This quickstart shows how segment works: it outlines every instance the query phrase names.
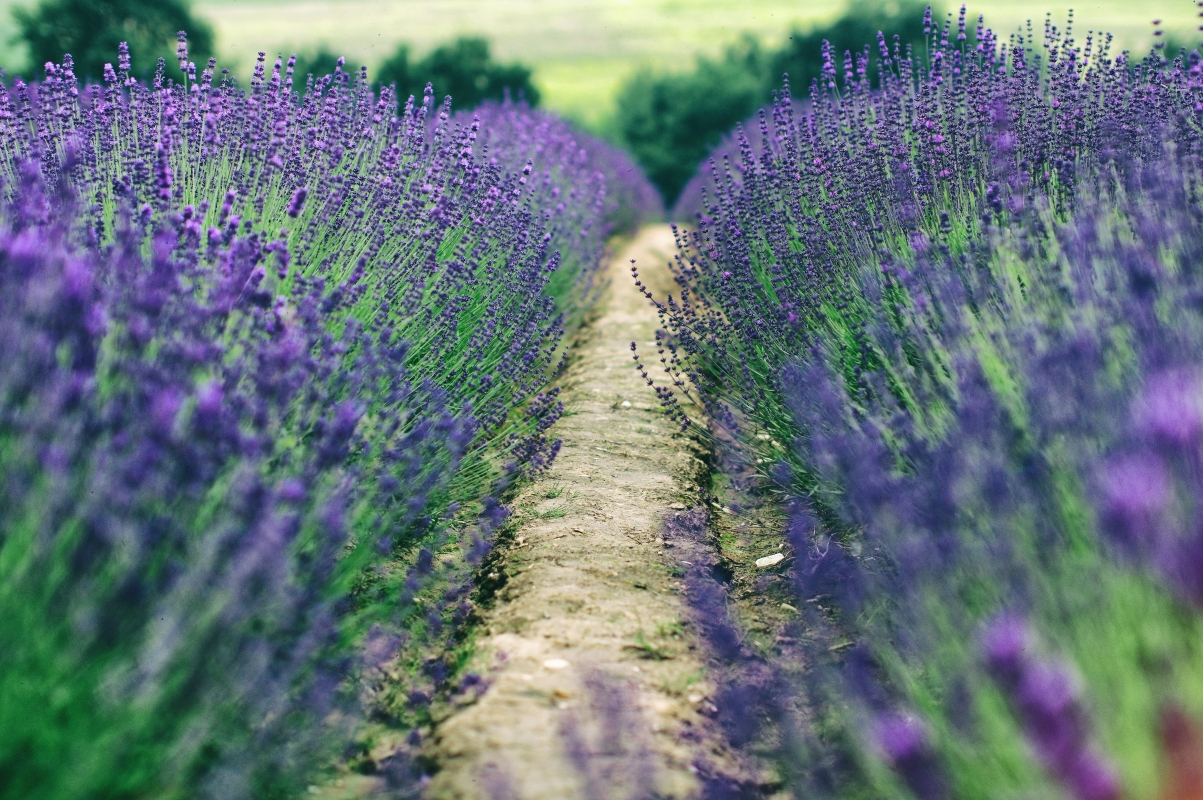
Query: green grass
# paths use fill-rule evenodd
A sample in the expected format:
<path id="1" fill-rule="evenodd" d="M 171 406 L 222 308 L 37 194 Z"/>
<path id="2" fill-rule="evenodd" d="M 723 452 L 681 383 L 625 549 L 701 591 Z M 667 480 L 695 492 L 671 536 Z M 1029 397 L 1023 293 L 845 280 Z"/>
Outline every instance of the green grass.
<path id="1" fill-rule="evenodd" d="M 403 41 L 420 54 L 459 34 L 477 34 L 489 37 L 499 58 L 521 60 L 534 66 L 536 80 L 547 106 L 593 128 L 603 123 L 612 107 L 614 94 L 621 81 L 642 66 L 670 69 L 689 66 L 697 53 L 716 54 L 746 31 L 778 44 L 791 26 L 808 27 L 837 18 L 847 3 L 821 0 L 194 0 L 196 11 L 214 25 L 223 64 L 246 76 L 260 48 L 271 54 L 326 47 L 374 70 Z M 1080 34 L 1091 28 L 1111 30 L 1122 47 L 1148 46 L 1151 19 L 1162 18 L 1168 31 L 1184 39 L 1194 29 L 1193 4 L 1182 0 L 1150 0 L 1135 7 L 1131 0 L 1088 0 L 1074 4 L 1065 0 L 971 3 L 970 12 L 984 11 L 996 31 L 1009 32 L 1031 17 L 1039 29 L 1046 10 L 1062 21 L 1068 8 L 1075 7 Z M 12 40 L 16 33 L 9 10 L 15 5 L 30 5 L 34 0 L 0 0 L 0 65 L 25 65 L 26 53 Z"/>
<path id="2" fill-rule="evenodd" d="M 672 657 L 666 650 L 654 643 L 648 640 L 643 630 L 639 629 L 635 635 L 633 644 L 626 645 L 626 649 L 635 651 L 640 658 L 659 661 L 672 659 Z"/>
<path id="3" fill-rule="evenodd" d="M 532 514 L 537 518 L 547 520 L 563 518 L 567 516 L 567 508 L 561 505 L 542 511 L 536 511 Z"/>

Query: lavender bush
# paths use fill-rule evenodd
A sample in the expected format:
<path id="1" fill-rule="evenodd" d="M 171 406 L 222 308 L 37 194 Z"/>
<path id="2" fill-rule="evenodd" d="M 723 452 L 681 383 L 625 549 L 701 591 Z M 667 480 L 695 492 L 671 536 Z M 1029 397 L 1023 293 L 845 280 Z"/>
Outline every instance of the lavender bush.
<path id="1" fill-rule="evenodd" d="M 496 142 L 493 152 L 503 169 L 518 172 L 527 160 L 549 165 L 538 179 L 550 188 L 547 204 L 557 210 L 556 229 L 559 235 L 576 239 L 563 247 L 591 252 L 599 251 L 607 235 L 632 235 L 640 225 L 663 217 L 664 211 L 659 195 L 627 154 L 594 137 L 584 136 L 563 120 L 547 112 L 528 110 L 510 103 L 487 103 L 462 116 L 478 119 L 482 128 L 481 144 L 487 148 Z M 590 271 L 564 270 L 553 276 L 548 292 L 557 299 L 560 308 L 582 310 L 587 303 Z M 592 197 L 576 196 L 571 192 L 593 191 Z M 568 186 L 568 196 L 561 196 L 560 186 Z"/>
<path id="2" fill-rule="evenodd" d="M 712 149 L 704 165 L 685 185 L 673 206 L 670 218 L 679 223 L 688 225 L 697 218 L 698 214 L 705 211 L 706 198 L 713 197 L 716 190 L 721 190 L 716 182 L 721 176 L 716 167 L 720 163 L 731 168 L 733 180 L 740 181 L 739 173 L 743 165 L 740 157 L 742 144 L 744 140 L 756 152 L 766 147 L 762 137 L 770 132 L 767 127 L 762 129 L 758 124 L 759 112 L 728 134 Z M 808 103 L 792 97 L 792 114 L 796 117 L 808 114 Z"/>
<path id="3" fill-rule="evenodd" d="M 471 571 L 505 511 L 501 503 L 511 482 L 548 464 L 559 446 L 546 433 L 562 410 L 554 393 L 540 394 L 557 357 L 565 313 L 604 253 L 609 190 L 641 196 L 613 181 L 615 154 L 522 107 L 492 108 L 481 119 L 451 118 L 449 104 L 372 94 L 365 72 L 336 72 L 294 88 L 291 61 L 259 62 L 246 92 L 211 61 L 198 72 L 180 35 L 178 83 L 161 63 L 152 84 L 133 80 L 124 47 L 102 85 L 78 86 L 70 62 L 47 64 L 44 82 L 0 90 L 0 473 L 0 796 L 290 797 L 335 759 L 366 711 L 403 726 L 421 722 L 426 702 L 454 676 L 457 626 L 470 614 Z M 359 766 L 410 779 L 403 763 L 376 765 L 351 751 Z"/>
<path id="4" fill-rule="evenodd" d="M 679 297 L 657 301 L 666 325 L 660 354 L 668 385 L 657 387 L 669 413 L 688 426 L 676 393 L 696 392 L 712 423 L 737 431 L 766 478 L 790 497 L 790 576 L 803 614 L 809 678 L 795 687 L 814 715 L 788 753 L 799 793 L 839 796 L 995 797 L 1068 795 L 1079 799 L 1152 796 L 1174 780 L 1161 767 L 1172 746 L 1159 725 L 1168 708 L 1202 719 L 1203 662 L 1199 656 L 1198 436 L 1200 325 L 1200 55 L 1110 55 L 1106 36 L 1079 42 L 1051 25 L 1000 41 L 979 21 L 975 33 L 960 17 L 927 22 L 929 45 L 922 58 L 880 39 L 857 55 L 829 53 L 809 111 L 799 117 L 786 88 L 758 120 L 760 146 L 740 136 L 739 168 L 717 166 L 695 227 L 679 231 Z M 1039 639 L 1045 652 L 1020 652 Z"/>

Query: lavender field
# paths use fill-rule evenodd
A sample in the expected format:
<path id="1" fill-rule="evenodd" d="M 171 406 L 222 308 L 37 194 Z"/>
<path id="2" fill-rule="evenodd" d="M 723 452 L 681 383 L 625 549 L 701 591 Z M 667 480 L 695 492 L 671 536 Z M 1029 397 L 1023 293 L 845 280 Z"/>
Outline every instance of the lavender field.
<path id="1" fill-rule="evenodd" d="M 91 49 L 9 72 L 0 93 L 0 798 L 447 798 L 612 800 L 802 798 L 1201 800 L 1203 784 L 1203 59 L 1179 15 L 1153 23 L 1138 50 L 1065 14 L 999 34 L 985 13 L 917 7 L 907 26 L 841 50 L 820 35 L 811 84 L 778 74 L 760 111 L 718 138 L 682 189 L 648 107 L 680 126 L 718 113 L 719 80 L 743 81 L 754 100 L 757 75 L 799 56 L 746 39 L 719 62 L 703 54 L 693 75 L 638 72 L 601 137 L 542 107 L 531 71 L 465 39 L 416 61 L 400 49 L 384 83 L 357 62 L 262 51 L 249 69 L 222 65 L 208 28 L 174 34 L 174 54 L 154 60 L 120 40 L 106 62 Z M 863 4 L 829 27 L 831 38 L 909 13 Z M 59 35 L 27 12 L 17 13 L 32 50 Z M 468 80 L 438 59 L 474 57 Z"/>

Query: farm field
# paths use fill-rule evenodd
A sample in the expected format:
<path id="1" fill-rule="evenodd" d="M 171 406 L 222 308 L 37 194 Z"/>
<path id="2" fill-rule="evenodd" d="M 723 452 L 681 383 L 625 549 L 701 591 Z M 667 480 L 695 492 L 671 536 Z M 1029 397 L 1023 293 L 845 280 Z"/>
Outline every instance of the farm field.
<path id="1" fill-rule="evenodd" d="M 199 0 L 195 8 L 217 31 L 221 61 L 247 78 L 258 49 L 273 54 L 327 48 L 373 70 L 403 42 L 421 53 L 457 35 L 487 35 L 500 59 L 518 59 L 535 67 L 535 79 L 549 108 L 590 125 L 599 124 L 611 108 L 614 92 L 623 79 L 642 66 L 672 70 L 690 64 L 698 53 L 715 55 L 746 31 L 775 46 L 793 25 L 804 29 L 836 19 L 844 11 L 843 3 L 801 0 L 537 0 Z M 971 13 L 984 13 L 997 32 L 1010 33 L 1031 18 L 1039 28 L 1046 12 L 1060 25 L 1070 7 L 1075 10 L 1079 30 L 1106 30 L 1114 33 L 1118 47 L 1148 47 L 1152 19 L 1161 18 L 1170 35 L 1186 36 L 1196 28 L 1189 2 L 1158 0 L 1136 4 L 1128 0 L 1094 0 L 1083 3 L 1020 1 L 973 4 Z M 0 0 L 0 63 L 25 62 L 20 49 L 14 45 L 10 9 L 22 0 Z"/>
<path id="2" fill-rule="evenodd" d="M 888 39 L 838 5 L 710 2 L 197 2 L 193 10 L 214 22 L 220 60 L 206 64 L 206 34 L 186 6 L 114 0 L 107 17 L 73 0 L 44 0 L 27 46 L 79 50 L 0 88 L 0 800 L 372 800 L 1203 800 L 1203 55 L 1177 46 L 1192 39 L 1192 4 L 1088 3 L 1067 31 L 1061 9 L 1009 3 L 987 22 L 915 8 L 909 29 Z M 703 60 L 746 33 L 771 44 L 793 25 L 825 31 L 774 51 Z M 396 86 L 457 86 L 401 97 L 369 71 L 402 41 L 431 57 L 391 61 Z M 272 53 L 310 48 L 347 52 L 322 75 Z M 491 60 L 466 34 L 487 35 L 497 56 L 530 65 L 546 103 L 532 107 L 530 71 Z M 170 60 L 152 55 L 183 23 Z M 809 90 L 773 79 L 785 63 Z"/>
<path id="3" fill-rule="evenodd" d="M 716 54 L 746 31 L 775 46 L 791 26 L 806 28 L 835 19 L 844 11 L 840 3 L 792 2 L 785 0 L 701 0 L 697 2 L 682 0 L 583 0 L 576 2 L 529 0 L 429 0 L 422 2 L 389 0 L 296 2 L 211 0 L 196 6 L 216 27 L 224 56 L 247 72 L 256 49 L 281 50 L 325 45 L 373 68 L 400 43 L 410 43 L 420 52 L 460 34 L 487 34 L 501 59 L 519 59 L 533 66 L 548 108 L 589 123 L 599 122 L 620 82 L 639 66 L 670 69 L 691 63 L 697 53 Z M 1032 0 L 981 6 L 999 33 L 1011 30 L 1033 17 L 1038 24 L 1048 10 L 1061 19 L 1069 8 L 1074 8 L 1081 27 L 1112 31 L 1121 46 L 1148 45 L 1151 19 L 1162 17 L 1169 31 L 1190 32 L 1195 28 L 1189 4 L 1166 0 L 1140 4 L 1140 14 L 1148 19 L 1135 20 L 1130 0 L 1113 0 L 1046 6 Z"/>

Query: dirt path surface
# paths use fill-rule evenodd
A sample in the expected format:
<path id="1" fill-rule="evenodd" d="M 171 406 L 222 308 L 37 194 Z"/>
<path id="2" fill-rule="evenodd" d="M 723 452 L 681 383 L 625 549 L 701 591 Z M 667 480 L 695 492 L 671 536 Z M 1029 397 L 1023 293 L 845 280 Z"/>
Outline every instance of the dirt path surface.
<path id="1" fill-rule="evenodd" d="M 646 229 L 615 258 L 602 280 L 608 281 L 591 320 L 574 345 L 575 356 L 561 383 L 568 414 L 556 426 L 564 445 L 552 468 L 517 497 L 518 533 L 502 547 L 497 579 L 506 581 L 485 617 L 474 668 L 488 680 L 488 689 L 471 705 L 454 711 L 436 727 L 427 754 L 438 767 L 426 795 L 433 800 L 531 800 L 685 798 L 696 794 L 698 764 L 720 765 L 725 757 L 707 715 L 709 686 L 680 595 L 680 570 L 663 546 L 663 518 L 695 503 L 703 467 L 701 447 L 662 415 L 655 397 L 633 368 L 629 342 L 638 341 L 644 359 L 654 353 L 655 314 L 629 277 L 630 258 L 636 259 L 641 277 L 659 298 L 675 290 L 665 264 L 675 248 L 667 225 Z"/>

